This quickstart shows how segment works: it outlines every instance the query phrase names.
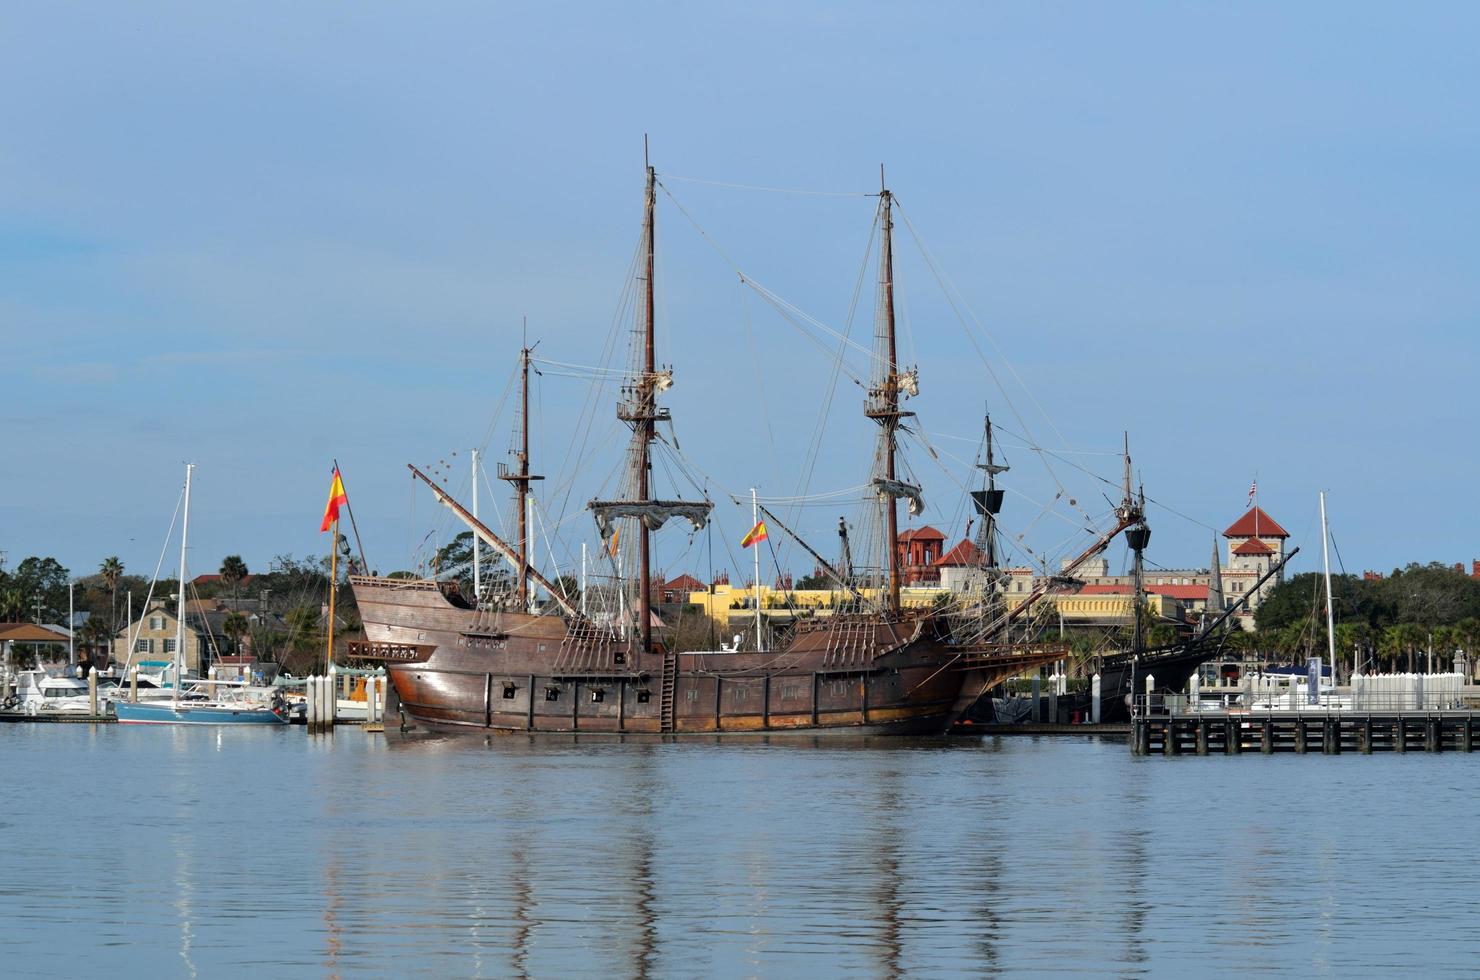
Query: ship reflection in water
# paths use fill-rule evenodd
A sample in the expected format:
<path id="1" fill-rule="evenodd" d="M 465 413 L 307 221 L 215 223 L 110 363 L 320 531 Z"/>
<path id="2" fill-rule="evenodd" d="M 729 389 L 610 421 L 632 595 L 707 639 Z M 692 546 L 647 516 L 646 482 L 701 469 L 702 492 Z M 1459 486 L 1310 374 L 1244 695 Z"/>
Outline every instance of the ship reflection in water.
<path id="1" fill-rule="evenodd" d="M 1480 910 L 1464 861 L 1436 861 L 1468 814 L 1455 756 L 1136 760 L 1121 741 L 1016 738 L 990 741 L 790 736 L 741 741 L 502 736 L 383 738 L 351 730 L 313 739 L 291 731 L 182 732 L 166 741 L 120 727 L 4 726 L 0 746 L 16 786 L 2 817 L 11 837 L 0 910 L 9 925 L 0 944 L 8 975 L 407 975 L 503 977 L 876 976 L 1003 974 L 1393 973 L 1422 961 L 1427 974 L 1472 972 L 1465 926 Z"/>

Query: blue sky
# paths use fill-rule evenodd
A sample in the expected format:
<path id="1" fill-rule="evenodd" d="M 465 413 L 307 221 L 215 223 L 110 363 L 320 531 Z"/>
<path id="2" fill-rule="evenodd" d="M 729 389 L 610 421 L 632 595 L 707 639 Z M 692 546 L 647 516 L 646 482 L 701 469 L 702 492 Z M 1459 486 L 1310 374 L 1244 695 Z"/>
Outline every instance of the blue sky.
<path id="1" fill-rule="evenodd" d="M 1153 508 L 1153 559 L 1166 566 L 1206 563 L 1213 533 L 1237 518 L 1256 472 L 1263 504 L 1317 560 L 1316 491 L 1329 490 L 1333 528 L 1347 569 L 1480 557 L 1469 491 L 1480 479 L 1473 447 L 1480 168 L 1473 6 L 1350 4 L 631 4 L 57 4 L 11 5 L 0 21 L 0 287 L 4 452 L 0 459 L 0 546 L 11 559 L 51 553 L 80 573 L 116 552 L 134 572 L 152 569 L 187 458 L 198 464 L 191 563 L 204 572 L 235 551 L 260 568 L 276 553 L 314 553 L 330 458 L 340 459 L 373 566 L 407 567 L 429 528 L 448 529 L 403 470 L 487 442 L 491 464 L 507 446 L 508 413 L 495 417 L 526 318 L 548 358 L 589 365 L 608 335 L 639 229 L 643 132 L 660 173 L 767 187 L 869 192 L 883 162 L 905 212 L 1025 387 L 999 392 L 908 238 L 899 244 L 912 356 L 921 366 L 920 416 L 936 447 L 970 458 L 983 403 L 1008 427 L 1015 405 L 1044 446 L 1111 478 L 1124 429 L 1149 493 L 1179 513 Z M 678 372 L 670 404 L 685 451 L 711 477 L 727 541 L 749 523 L 722 490 L 791 494 L 820 411 L 829 364 L 738 281 L 665 195 L 660 204 L 660 353 Z M 873 215 L 871 198 L 762 193 L 665 178 L 674 196 L 743 270 L 827 324 L 843 324 Z M 1006 524 L 1042 555 L 1074 544 L 1073 520 L 1039 514 L 1057 486 L 1017 438 L 1004 434 L 1013 466 Z M 811 491 L 861 484 L 870 452 L 855 387 L 837 395 Z M 537 389 L 537 468 L 550 473 L 564 456 L 585 392 L 552 373 Z M 960 487 L 917 452 L 932 524 L 959 535 Z M 603 403 L 598 442 L 566 515 L 615 463 L 617 434 Z M 670 572 L 707 569 L 681 533 L 665 532 L 659 555 Z M 1067 493 L 1104 509 L 1095 481 L 1056 462 Z M 802 522 L 831 550 L 835 508 L 808 508 Z M 586 525 L 569 522 L 559 545 L 567 555 Z"/>

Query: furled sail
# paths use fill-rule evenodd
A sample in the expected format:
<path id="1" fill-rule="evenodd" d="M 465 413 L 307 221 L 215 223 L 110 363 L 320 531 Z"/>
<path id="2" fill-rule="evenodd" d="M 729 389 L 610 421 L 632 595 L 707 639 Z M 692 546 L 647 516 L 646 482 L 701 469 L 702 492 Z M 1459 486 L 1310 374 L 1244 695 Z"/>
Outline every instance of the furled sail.
<path id="1" fill-rule="evenodd" d="M 680 518 L 688 520 L 696 531 L 701 530 L 706 526 L 709 513 L 714 505 L 708 501 L 699 502 L 654 500 L 650 501 L 592 501 L 587 505 L 592 512 L 602 539 L 607 541 L 615 531 L 615 520 L 622 518 L 639 518 L 648 531 L 656 531 L 671 519 Z"/>
<path id="2" fill-rule="evenodd" d="M 918 515 L 922 513 L 925 507 L 921 487 L 895 480 L 877 478 L 872 481 L 876 492 L 881 496 L 888 496 L 896 498 L 905 498 L 909 500 L 908 508 L 911 515 Z"/>

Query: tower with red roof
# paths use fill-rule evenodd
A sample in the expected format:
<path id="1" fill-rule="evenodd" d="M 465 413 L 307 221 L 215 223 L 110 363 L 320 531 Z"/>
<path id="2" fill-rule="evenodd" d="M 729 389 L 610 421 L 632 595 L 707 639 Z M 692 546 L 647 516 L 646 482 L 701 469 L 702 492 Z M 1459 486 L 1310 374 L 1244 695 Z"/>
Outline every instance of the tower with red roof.
<path id="1" fill-rule="evenodd" d="M 1289 533 L 1256 504 L 1225 530 L 1222 535 L 1228 540 L 1228 568 L 1250 570 L 1262 575 L 1285 556 L 1285 541 L 1290 537 Z M 1275 583 L 1267 583 L 1259 592 L 1261 597 Z M 1284 578 L 1282 570 L 1275 578 L 1276 583 Z"/>

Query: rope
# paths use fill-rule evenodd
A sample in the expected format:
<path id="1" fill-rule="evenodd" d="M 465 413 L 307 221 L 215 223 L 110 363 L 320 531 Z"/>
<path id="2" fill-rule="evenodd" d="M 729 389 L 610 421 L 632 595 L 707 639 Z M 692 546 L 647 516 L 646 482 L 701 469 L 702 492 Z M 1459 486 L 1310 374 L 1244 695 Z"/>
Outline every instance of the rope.
<path id="1" fill-rule="evenodd" d="M 754 185 L 663 173 L 663 179 L 713 186 L 770 193 L 778 193 L 809 196 L 840 197 L 870 197 L 875 195 L 868 192 L 848 192 L 784 188 Z M 663 186 L 660 180 L 658 186 Z"/>

